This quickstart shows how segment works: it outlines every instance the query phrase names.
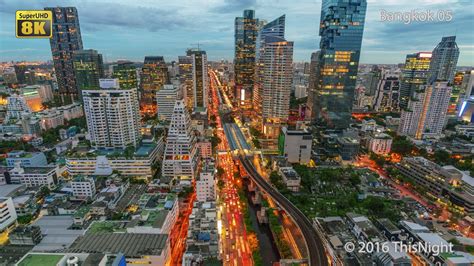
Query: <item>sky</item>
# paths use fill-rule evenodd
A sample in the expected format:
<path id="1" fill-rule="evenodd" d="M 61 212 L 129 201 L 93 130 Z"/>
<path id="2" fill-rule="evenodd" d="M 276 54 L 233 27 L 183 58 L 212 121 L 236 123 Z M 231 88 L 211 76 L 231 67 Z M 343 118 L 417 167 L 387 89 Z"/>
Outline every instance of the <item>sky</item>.
<path id="1" fill-rule="evenodd" d="M 244 9 L 254 9 L 258 18 L 270 21 L 286 13 L 286 39 L 294 42 L 294 61 L 309 61 L 311 53 L 319 48 L 319 39 L 318 31 L 322 0 L 153 0 L 0 0 L 0 61 L 51 60 L 49 41 L 45 39 L 16 39 L 15 34 L 15 11 L 40 9 L 53 6 L 75 6 L 78 10 L 84 49 L 95 49 L 102 53 L 106 62 L 110 62 L 120 59 L 128 59 L 134 61 L 143 61 L 144 55 L 163 55 L 167 61 L 177 60 L 177 56 L 185 54 L 186 48 L 197 47 L 197 43 L 206 51 L 210 60 L 233 59 L 234 25 L 234 17 L 241 16 Z M 404 62 L 406 54 L 421 51 L 431 51 L 443 36 L 456 35 L 461 54 L 457 66 L 474 66 L 474 0 L 368 0 L 368 3 L 360 63 L 379 63 L 394 64 Z M 381 16 L 387 12 L 413 12 L 417 14 L 431 12 L 435 21 L 405 23 L 401 20 L 388 21 Z M 452 19 L 448 21 L 448 14 L 452 14 Z"/>

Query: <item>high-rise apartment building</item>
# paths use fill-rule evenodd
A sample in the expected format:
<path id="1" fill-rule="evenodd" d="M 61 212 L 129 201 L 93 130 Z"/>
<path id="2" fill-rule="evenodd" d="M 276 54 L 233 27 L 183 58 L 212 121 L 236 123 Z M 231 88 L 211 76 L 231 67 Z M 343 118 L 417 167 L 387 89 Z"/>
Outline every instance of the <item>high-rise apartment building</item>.
<path id="1" fill-rule="evenodd" d="M 76 81 L 77 91 L 81 94 L 82 90 L 90 89 L 91 90 L 99 89 L 99 79 L 104 77 L 104 71 L 103 60 L 102 55 L 95 50 L 90 49 L 88 50 L 77 50 L 73 52 L 73 63 Z"/>
<path id="2" fill-rule="evenodd" d="M 175 104 L 177 100 L 182 99 L 182 92 L 179 86 L 172 85 L 167 83 L 162 89 L 158 91 L 156 95 L 157 99 L 157 116 L 160 121 L 170 121 L 172 116 Z"/>
<path id="3" fill-rule="evenodd" d="M 291 91 L 293 75 L 292 61 L 293 55 L 293 43 L 282 38 L 269 36 L 265 41 L 265 46 L 261 55 L 262 69 L 262 73 L 263 77 L 261 85 L 262 97 L 262 107 L 263 129 L 265 135 L 277 137 L 279 132 L 279 126 L 287 122 L 289 111 L 289 103 Z"/>
<path id="4" fill-rule="evenodd" d="M 431 85 L 424 85 L 420 86 L 419 90 L 415 91 L 413 96 L 410 100 L 406 109 L 402 111 L 398 133 L 402 135 L 407 135 L 419 139 L 427 137 L 439 137 L 445 124 L 452 86 L 448 86 L 448 81 L 436 82 Z"/>
<path id="5" fill-rule="evenodd" d="M 313 108 L 316 114 L 316 119 L 323 119 L 326 123 L 328 127 L 341 128 L 345 128 L 349 126 L 351 119 L 351 114 L 358 69 L 367 4 L 367 0 L 323 0 L 322 4 L 319 35 L 321 36 L 320 47 L 318 75 L 318 79 L 315 84 L 314 104 Z"/>
<path id="6" fill-rule="evenodd" d="M 119 89 L 118 80 L 105 79 L 100 81 L 100 89 L 96 90 L 83 90 L 83 101 L 88 130 L 90 137 L 92 146 L 95 148 L 105 149 L 118 148 L 125 148 L 130 145 L 135 146 L 139 145 L 140 135 L 139 127 L 140 117 L 138 103 L 138 93 L 136 88 L 126 89 Z"/>
<path id="7" fill-rule="evenodd" d="M 132 62 L 124 60 L 117 61 L 117 65 L 113 66 L 113 70 L 112 77 L 119 80 L 119 82 L 120 88 L 125 89 L 129 89 L 136 88 L 138 87 L 137 70 L 135 64 Z"/>
<path id="8" fill-rule="evenodd" d="M 430 67 L 430 64 L 432 56 L 432 52 L 419 52 L 412 54 L 407 54 L 405 63 L 402 69 L 401 77 L 400 100 L 400 108 L 407 108 L 410 99 L 419 88 L 422 85 L 427 84 Z"/>
<path id="9" fill-rule="evenodd" d="M 168 68 L 167 67 L 163 57 L 161 56 L 146 56 L 144 60 L 144 64 L 142 70 L 140 78 L 140 87 L 141 91 L 140 104 L 140 109 L 143 114 L 147 114 L 152 115 L 156 114 L 156 92 L 162 88 L 164 84 L 169 84 Z"/>
<path id="10" fill-rule="evenodd" d="M 262 93 L 263 95 L 262 86 L 264 78 L 263 68 L 264 64 L 260 56 L 264 53 L 265 42 L 266 38 L 271 36 L 275 37 L 284 38 L 285 30 L 285 15 L 283 15 L 278 18 L 268 23 L 261 21 L 257 36 L 256 49 L 255 81 L 254 85 L 253 94 L 253 108 L 257 116 L 257 117 L 261 118 L 262 112 Z"/>
<path id="11" fill-rule="evenodd" d="M 178 59 L 179 77 L 180 83 L 184 85 L 184 92 L 183 90 L 185 102 L 187 109 L 191 111 L 194 105 L 193 90 L 194 86 L 193 77 L 193 61 L 192 57 L 188 56 L 179 56 Z"/>
<path id="12" fill-rule="evenodd" d="M 205 51 L 197 49 L 198 50 L 190 49 L 187 52 L 187 56 L 191 57 L 192 61 L 192 74 L 193 88 L 192 92 L 193 104 L 193 108 L 206 108 L 208 104 L 208 88 L 209 86 L 207 66 L 207 56 Z"/>
<path id="13" fill-rule="evenodd" d="M 399 111 L 399 104 L 400 84 L 399 77 L 400 73 L 389 70 L 383 70 L 382 75 L 378 83 L 375 96 L 374 105 L 374 110 L 378 112 L 395 112 Z"/>
<path id="14" fill-rule="evenodd" d="M 429 83 L 432 83 L 436 81 L 448 81 L 450 84 L 453 80 L 459 55 L 459 49 L 456 43 L 456 36 L 449 36 L 447 37 L 443 37 L 440 43 L 434 48 L 430 64 Z"/>
<path id="15" fill-rule="evenodd" d="M 242 17 L 235 17 L 235 51 L 234 62 L 235 84 L 235 101 L 238 107 L 244 110 L 251 109 L 253 94 L 253 89 L 255 77 L 256 49 L 256 44 L 258 25 L 258 19 L 255 18 L 255 10 L 244 10 Z"/>
<path id="16" fill-rule="evenodd" d="M 184 100 L 179 100 L 175 103 L 167 138 L 162 167 L 162 177 L 167 181 L 175 180 L 178 181 L 190 181 L 195 177 L 198 155 L 196 145 L 196 138 L 191 127 L 191 119 L 185 105 Z"/>
<path id="17" fill-rule="evenodd" d="M 83 46 L 77 9 L 74 7 L 48 7 L 44 10 L 51 10 L 53 15 L 52 36 L 50 39 L 50 43 L 55 72 L 57 80 L 59 93 L 64 104 L 77 99 L 79 95 L 76 84 L 73 63 L 73 51 L 82 50 Z"/>

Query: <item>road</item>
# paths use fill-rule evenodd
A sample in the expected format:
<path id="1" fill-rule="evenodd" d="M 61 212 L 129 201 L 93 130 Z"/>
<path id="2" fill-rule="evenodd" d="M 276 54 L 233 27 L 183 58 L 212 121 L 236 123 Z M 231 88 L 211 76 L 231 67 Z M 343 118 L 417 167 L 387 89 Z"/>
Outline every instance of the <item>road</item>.
<path id="1" fill-rule="evenodd" d="M 317 266 L 329 265 L 327 255 L 326 257 L 324 246 L 321 238 L 317 233 L 310 220 L 286 198 L 267 182 L 257 171 L 249 159 L 245 155 L 240 155 L 240 161 L 254 182 L 274 200 L 292 219 L 300 229 L 304 237 L 307 246 L 309 265 L 319 265 Z"/>
<path id="2" fill-rule="evenodd" d="M 219 191 L 218 197 L 220 202 L 219 209 L 218 225 L 221 244 L 221 256 L 224 265 L 233 265 L 242 266 L 253 265 L 252 255 L 243 218 L 242 207 L 237 191 L 240 180 L 234 179 L 234 163 L 231 155 L 228 141 L 225 135 L 221 119 L 218 112 L 219 108 L 222 104 L 222 99 L 218 94 L 218 90 L 217 86 L 221 86 L 214 72 L 210 70 L 210 87 L 211 91 L 210 114 L 216 116 L 217 134 L 221 141 L 218 145 L 218 153 L 217 166 L 225 170 L 222 178 L 225 184 L 223 188 Z"/>

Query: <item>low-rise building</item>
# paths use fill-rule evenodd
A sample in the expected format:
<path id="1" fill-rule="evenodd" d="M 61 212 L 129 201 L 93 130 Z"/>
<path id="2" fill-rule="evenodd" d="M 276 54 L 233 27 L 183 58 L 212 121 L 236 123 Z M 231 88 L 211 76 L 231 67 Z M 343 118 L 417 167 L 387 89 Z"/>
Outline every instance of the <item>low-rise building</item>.
<path id="1" fill-rule="evenodd" d="M 39 226 L 19 226 L 12 230 L 9 234 L 9 238 L 10 244 L 15 245 L 29 245 L 33 246 L 41 242 L 42 238 L 41 230 Z"/>
<path id="2" fill-rule="evenodd" d="M 11 197 L 0 197 L 0 234 L 3 234 L 7 228 L 8 228 L 16 222 L 17 218 L 17 216 L 13 202 Z"/>
<path id="3" fill-rule="evenodd" d="M 196 260 L 196 258 L 203 259 L 211 257 L 217 257 L 219 253 L 219 237 L 217 227 L 217 211 L 214 202 L 195 202 L 193 208 L 192 212 L 189 218 L 189 223 L 188 232 L 186 240 L 186 250 L 183 256 L 183 265 L 187 265 L 185 261 Z"/>
<path id="4" fill-rule="evenodd" d="M 311 132 L 306 129 L 300 130 L 290 130 L 283 126 L 278 141 L 279 153 L 287 158 L 288 162 L 292 163 L 296 163 L 305 164 L 309 163 L 311 158 L 312 142 L 312 136 Z"/>
<path id="5" fill-rule="evenodd" d="M 385 155 L 389 153 L 390 153 L 391 149 L 392 142 L 392 138 L 388 135 L 384 133 L 379 133 L 381 134 L 376 134 L 373 136 L 369 137 L 368 143 L 368 150 L 377 154 L 381 155 Z"/>
<path id="6" fill-rule="evenodd" d="M 214 164 L 211 160 L 207 160 L 202 162 L 202 168 L 200 173 L 196 181 L 196 199 L 201 202 L 210 201 L 214 201 L 216 197 L 216 183 L 215 176 L 216 172 Z"/>
<path id="7" fill-rule="evenodd" d="M 283 181 L 289 190 L 293 191 L 294 192 L 298 192 L 300 188 L 301 178 L 295 170 L 291 167 L 280 167 L 279 169 L 279 173 L 282 177 Z"/>
<path id="8" fill-rule="evenodd" d="M 44 153 L 40 152 L 33 152 L 17 151 L 14 151 L 7 153 L 7 159 L 6 157 L 7 167 L 12 168 L 19 164 L 19 166 L 24 167 L 35 167 L 46 166 L 47 164 L 47 159 Z"/>
<path id="9" fill-rule="evenodd" d="M 84 116 L 83 109 L 82 105 L 77 103 L 73 103 L 73 104 L 57 107 L 57 110 L 62 113 L 65 120 L 69 120 L 77 118 Z"/>
<path id="10" fill-rule="evenodd" d="M 50 189 L 54 188 L 58 181 L 59 172 L 59 168 L 56 166 L 32 167 L 23 167 L 17 166 L 9 171 L 12 184 L 24 184 L 28 187 L 42 186 L 46 186 Z"/>
<path id="11" fill-rule="evenodd" d="M 338 147 L 338 151 L 340 155 L 343 160 L 352 160 L 358 155 L 359 151 L 360 143 L 357 139 L 349 137 L 338 137 L 337 139 Z"/>
<path id="12" fill-rule="evenodd" d="M 63 113 L 56 109 L 48 109 L 39 113 L 41 121 L 41 125 L 42 129 L 46 130 L 58 127 L 64 125 L 64 117 Z"/>
<path id="13" fill-rule="evenodd" d="M 462 172 L 453 167 L 443 167 L 433 162 L 422 157 L 405 157 L 401 162 L 396 164 L 396 168 L 405 176 L 413 180 L 415 184 L 424 188 L 427 190 L 427 195 L 435 198 L 444 200 L 453 204 L 458 210 L 467 214 L 474 214 L 474 179 L 467 174 Z"/>
<path id="14" fill-rule="evenodd" d="M 73 154 L 66 157 L 66 168 L 69 174 L 74 175 L 82 175 L 86 176 L 95 175 L 110 175 L 114 170 L 118 171 L 121 175 L 134 177 L 151 178 L 155 173 L 157 168 L 155 164 L 159 162 L 162 158 L 163 146 L 156 143 L 151 143 L 149 144 L 144 144 L 136 149 L 134 153 L 129 156 L 125 155 L 123 150 L 110 150 L 90 151 L 83 154 Z"/>
<path id="15" fill-rule="evenodd" d="M 211 142 L 206 140 L 201 140 L 203 141 L 198 141 L 196 144 L 197 149 L 201 158 L 203 159 L 207 159 L 212 157 L 212 146 Z"/>
<path id="16" fill-rule="evenodd" d="M 75 197 L 81 199 L 93 198 L 94 197 L 96 193 L 96 189 L 95 182 L 93 178 L 81 176 L 76 176 L 71 182 L 71 186 L 74 198 Z"/>

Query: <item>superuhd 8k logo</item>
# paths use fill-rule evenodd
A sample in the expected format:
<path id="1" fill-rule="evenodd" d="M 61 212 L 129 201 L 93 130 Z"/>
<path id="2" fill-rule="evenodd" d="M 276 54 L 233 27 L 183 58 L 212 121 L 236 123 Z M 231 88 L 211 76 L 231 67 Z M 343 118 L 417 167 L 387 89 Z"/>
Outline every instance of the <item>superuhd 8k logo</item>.
<path id="1" fill-rule="evenodd" d="M 17 10 L 16 13 L 16 38 L 52 38 L 52 11 L 36 10 Z"/>

